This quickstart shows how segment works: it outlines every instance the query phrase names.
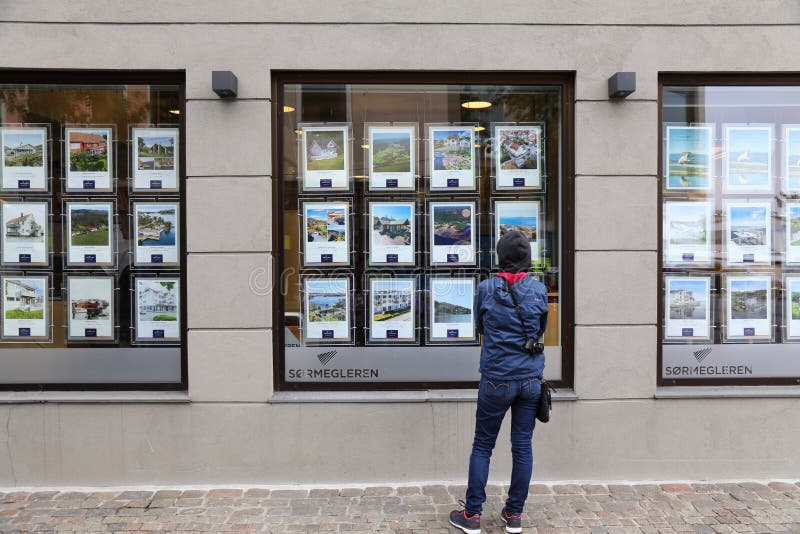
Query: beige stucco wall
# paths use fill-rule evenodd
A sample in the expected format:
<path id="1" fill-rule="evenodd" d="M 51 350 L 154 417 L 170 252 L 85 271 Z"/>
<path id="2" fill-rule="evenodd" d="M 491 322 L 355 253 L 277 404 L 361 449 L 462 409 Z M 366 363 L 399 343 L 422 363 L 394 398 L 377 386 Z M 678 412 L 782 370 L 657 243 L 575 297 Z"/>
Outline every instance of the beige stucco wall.
<path id="1" fill-rule="evenodd" d="M 0 68 L 184 69 L 187 77 L 187 191 L 189 404 L 11 404 L 0 406 L 0 485 L 85 484 L 358 482 L 464 479 L 474 407 L 470 402 L 272 404 L 272 328 L 270 282 L 274 277 L 271 234 L 270 69 L 556 70 L 576 72 L 576 303 L 575 391 L 578 401 L 558 403 L 553 422 L 536 432 L 537 477 L 547 479 L 657 479 L 797 476 L 800 459 L 793 444 L 800 433 L 800 411 L 796 399 L 656 400 L 657 200 L 657 75 L 666 71 L 800 71 L 800 5 L 793 1 L 721 1 L 602 0 L 598 2 L 413 0 L 378 2 L 347 0 L 288 2 L 250 0 L 168 2 L 4 0 L 0 3 Z M 605 83 L 609 76 L 620 69 L 637 72 L 638 91 L 623 102 L 608 102 Z M 239 78 L 239 100 L 222 102 L 210 90 L 211 70 L 233 70 Z M 206 216 L 211 210 L 225 218 L 246 219 L 253 231 L 249 236 L 224 233 Z M 509 451 L 500 448 L 493 477 L 502 477 L 509 469 Z M 498 53 L 513 42 L 515 53 Z"/>

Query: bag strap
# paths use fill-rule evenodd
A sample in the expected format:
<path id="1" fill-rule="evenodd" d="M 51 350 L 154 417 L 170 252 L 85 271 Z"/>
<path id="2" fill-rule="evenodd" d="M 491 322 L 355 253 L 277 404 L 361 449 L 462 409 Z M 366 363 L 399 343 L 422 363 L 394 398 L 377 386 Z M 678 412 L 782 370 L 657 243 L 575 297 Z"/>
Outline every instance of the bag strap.
<path id="1" fill-rule="evenodd" d="M 527 338 L 528 337 L 527 328 L 525 324 L 519 304 L 515 293 L 511 285 L 505 278 L 500 278 L 504 281 L 507 290 L 511 297 L 515 310 L 520 321 L 522 326 L 524 336 Z"/>

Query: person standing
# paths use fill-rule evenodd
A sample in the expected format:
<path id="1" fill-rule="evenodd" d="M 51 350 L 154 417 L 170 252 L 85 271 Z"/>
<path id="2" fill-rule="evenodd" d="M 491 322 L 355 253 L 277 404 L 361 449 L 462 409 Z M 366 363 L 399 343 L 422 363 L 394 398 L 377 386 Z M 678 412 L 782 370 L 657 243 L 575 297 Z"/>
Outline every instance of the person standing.
<path id="1" fill-rule="evenodd" d="M 486 499 L 485 493 L 491 456 L 505 414 L 511 409 L 511 445 L 513 464 L 508 497 L 500 515 L 507 533 L 522 533 L 521 519 L 533 470 L 532 438 L 539 399 L 542 393 L 542 384 L 545 362 L 543 346 L 538 340 L 544 335 L 547 318 L 548 292 L 546 286 L 528 275 L 531 264 L 531 250 L 529 240 L 519 231 L 509 231 L 500 238 L 496 247 L 500 271 L 496 276 L 483 281 L 478 286 L 474 306 L 477 327 L 483 338 L 480 362 L 481 377 L 479 386 L 474 439 L 469 464 L 466 502 L 460 501 L 464 509 L 451 511 L 450 524 L 469 534 L 479 534 L 482 507 Z"/>

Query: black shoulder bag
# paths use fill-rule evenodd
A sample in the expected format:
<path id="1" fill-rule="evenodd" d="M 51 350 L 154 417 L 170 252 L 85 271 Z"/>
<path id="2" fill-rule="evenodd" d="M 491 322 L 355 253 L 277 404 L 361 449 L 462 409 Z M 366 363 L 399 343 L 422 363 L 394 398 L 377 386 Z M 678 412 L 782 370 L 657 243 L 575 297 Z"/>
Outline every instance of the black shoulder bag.
<path id="1" fill-rule="evenodd" d="M 504 279 L 505 285 L 514 305 L 514 308 L 521 323 L 525 340 L 525 350 L 533 356 L 541 353 L 545 350 L 543 344 L 534 339 L 528 337 L 527 329 L 516 295 L 508 281 Z M 550 419 L 550 413 L 552 405 L 551 390 L 556 391 L 546 380 L 541 379 L 541 393 L 537 408 L 536 418 L 543 423 L 547 423 Z"/>

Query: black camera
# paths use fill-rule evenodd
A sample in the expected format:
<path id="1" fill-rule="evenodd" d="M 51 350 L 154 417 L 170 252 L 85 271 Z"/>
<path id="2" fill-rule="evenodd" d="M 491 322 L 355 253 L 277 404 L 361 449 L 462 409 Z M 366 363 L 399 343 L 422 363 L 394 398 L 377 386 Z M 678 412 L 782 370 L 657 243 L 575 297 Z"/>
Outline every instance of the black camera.
<path id="1" fill-rule="evenodd" d="M 528 353 L 532 355 L 536 355 L 540 354 L 544 352 L 544 344 L 534 339 L 526 338 L 525 345 L 525 349 Z"/>

